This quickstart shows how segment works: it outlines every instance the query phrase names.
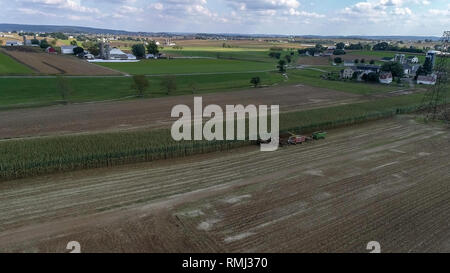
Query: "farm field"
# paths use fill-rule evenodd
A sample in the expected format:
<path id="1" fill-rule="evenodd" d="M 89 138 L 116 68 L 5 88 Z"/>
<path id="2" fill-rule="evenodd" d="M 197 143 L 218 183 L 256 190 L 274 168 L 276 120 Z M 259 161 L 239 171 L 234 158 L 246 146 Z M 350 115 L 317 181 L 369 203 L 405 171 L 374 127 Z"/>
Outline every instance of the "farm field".
<path id="1" fill-rule="evenodd" d="M 26 138 L 0 141 L 0 153 L 5 154 L 0 159 L 0 180 L 5 180 L 80 169 L 95 168 L 172 158 L 176 158 L 217 151 L 224 151 L 238 147 L 247 146 L 252 143 L 248 141 L 174 141 L 168 128 L 155 130 L 137 130 L 92 134 L 82 134 L 34 138 Z M 306 134 L 311 132 L 361 123 L 377 119 L 389 118 L 397 115 L 416 111 L 422 99 L 423 94 L 414 94 L 374 100 L 370 101 L 324 108 L 293 112 L 281 113 L 280 118 L 280 130 Z M 40 130 L 39 123 L 32 128 Z M 11 133 L 10 129 L 4 131 Z"/>
<path id="2" fill-rule="evenodd" d="M 57 78 L 23 78 L 19 81 L 14 78 L 0 78 L 0 84 L 2 88 L 0 95 L 0 110 L 15 108 L 39 106 L 58 104 L 61 102 L 61 93 L 57 87 Z M 261 85 L 271 85 L 282 83 L 284 79 L 281 74 L 270 72 L 260 72 L 256 73 L 240 73 L 211 75 L 177 76 L 173 78 L 176 83 L 177 89 L 171 92 L 170 96 L 175 96 L 193 94 L 199 94 L 234 91 L 244 88 L 250 88 L 250 78 L 257 76 L 261 78 Z M 136 91 L 131 88 L 133 82 L 131 78 L 127 77 L 83 78 L 78 77 L 76 78 L 66 78 L 72 89 L 69 99 L 70 102 L 75 103 L 111 100 L 135 99 Z M 162 77 L 148 77 L 149 83 L 149 87 L 143 96 L 146 98 L 168 97 L 167 91 L 161 87 Z"/>
<path id="3" fill-rule="evenodd" d="M 49 107 L 11 110 L 1 112 L 3 117 L 0 121 L 0 138 L 46 135 L 112 130 L 140 128 L 155 128 L 168 127 L 171 123 L 170 112 L 173 106 L 183 104 L 192 106 L 194 94 L 181 96 L 117 102 L 106 102 L 91 104 L 56 105 Z M 268 105 L 277 104 L 281 106 L 281 111 L 304 110 L 360 101 L 360 97 L 356 95 L 300 85 L 292 85 L 290 86 L 279 86 L 264 88 L 255 88 L 238 91 L 212 94 L 202 94 L 204 104 L 218 104 L 223 106 L 229 104 L 263 104 Z M 111 96 L 111 92 L 115 92 L 118 96 L 125 96 L 129 91 L 120 93 L 131 86 L 131 79 L 108 79 L 101 81 L 97 79 L 83 82 L 77 79 L 72 82 L 77 90 L 84 90 L 86 96 L 90 95 L 89 92 L 96 92 L 98 96 Z M 42 87 L 51 80 L 22 79 L 25 82 L 29 82 L 30 86 L 23 89 L 30 90 L 39 90 L 35 83 L 41 81 Z M 58 95 L 55 90 L 50 96 L 56 100 Z M 248 78 L 246 74 L 243 81 L 248 84 Z M 15 92 L 11 91 L 11 96 L 16 97 Z M 15 79 L 9 80 L 12 86 Z M 222 81 L 227 84 L 227 78 Z M 0 79 L 0 83 L 7 80 Z M 100 83 L 104 82 L 104 88 Z M 216 84 L 210 81 L 210 85 Z M 131 90 L 129 94 L 133 94 Z"/>
<path id="4" fill-rule="evenodd" d="M 37 73 L 44 74 L 85 75 L 93 76 L 94 75 L 100 76 L 111 75 L 122 75 L 121 73 L 107 68 L 95 65 L 89 63 L 72 56 L 65 56 L 35 52 L 31 52 L 12 49 L 5 50 L 1 48 L 0 52 L 8 55 L 31 68 Z"/>
<path id="5" fill-rule="evenodd" d="M 395 252 L 450 252 L 450 202 L 450 189 L 446 182 L 450 179 L 448 155 L 450 151 L 450 133 L 437 125 L 424 125 L 405 115 L 397 118 L 329 131 L 329 139 L 303 145 L 284 148 L 272 153 L 261 153 L 257 147 L 167 161 L 132 165 L 124 167 L 82 171 L 0 183 L 0 251 L 65 252 L 68 241 L 76 240 L 81 243 L 83 252 L 366 252 L 367 242 L 375 240 L 380 242 L 384 253 Z"/>
<path id="6" fill-rule="evenodd" d="M 160 59 L 158 60 L 145 60 L 135 63 L 99 63 L 99 65 L 131 74 L 157 75 L 172 74 L 184 74 L 213 73 L 240 72 L 258 72 L 273 71 L 277 69 L 275 63 L 234 60 L 210 59 Z"/>
<path id="7" fill-rule="evenodd" d="M 21 75 L 26 74 L 32 74 L 33 72 L 32 70 L 25 66 L 15 61 L 15 60 L 8 56 L 4 54 L 0 51 L 0 75 L 12 75 L 17 74 Z"/>

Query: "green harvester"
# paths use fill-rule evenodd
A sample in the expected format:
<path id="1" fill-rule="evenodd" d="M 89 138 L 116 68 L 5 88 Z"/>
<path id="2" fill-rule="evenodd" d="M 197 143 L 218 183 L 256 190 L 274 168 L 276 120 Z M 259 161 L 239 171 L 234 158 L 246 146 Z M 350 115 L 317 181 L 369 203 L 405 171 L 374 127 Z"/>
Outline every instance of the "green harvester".
<path id="1" fill-rule="evenodd" d="M 312 138 L 315 140 L 319 140 L 324 139 L 326 138 L 327 134 L 326 132 L 316 132 L 312 134 Z"/>

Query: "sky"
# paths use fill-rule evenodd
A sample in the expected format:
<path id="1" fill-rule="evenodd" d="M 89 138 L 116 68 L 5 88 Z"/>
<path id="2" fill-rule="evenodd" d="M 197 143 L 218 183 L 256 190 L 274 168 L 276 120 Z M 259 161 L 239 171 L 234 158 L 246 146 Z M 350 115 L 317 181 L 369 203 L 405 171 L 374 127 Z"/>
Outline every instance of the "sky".
<path id="1" fill-rule="evenodd" d="M 314 1 L 298 0 L 0 0 L 0 23 L 59 25 L 69 25 L 134 31 L 157 32 L 191 32 L 214 33 L 271 34 L 306 35 L 401 35 L 441 36 L 444 30 L 450 30 L 450 0 L 318 0 Z"/>

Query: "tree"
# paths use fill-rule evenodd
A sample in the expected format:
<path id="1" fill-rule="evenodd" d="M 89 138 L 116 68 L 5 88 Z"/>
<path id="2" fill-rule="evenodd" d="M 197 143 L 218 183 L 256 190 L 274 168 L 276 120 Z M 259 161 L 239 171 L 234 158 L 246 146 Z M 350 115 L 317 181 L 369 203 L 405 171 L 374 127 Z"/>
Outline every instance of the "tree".
<path id="1" fill-rule="evenodd" d="M 147 53 L 150 54 L 156 55 L 160 53 L 159 52 L 158 46 L 155 41 L 150 41 L 148 45 L 147 46 Z"/>
<path id="2" fill-rule="evenodd" d="M 334 63 L 339 64 L 343 63 L 342 62 L 342 58 L 341 57 L 338 57 L 334 58 Z"/>
<path id="3" fill-rule="evenodd" d="M 50 45 L 46 39 L 42 40 L 41 39 L 40 46 L 42 49 L 46 49 L 46 48 L 50 47 Z"/>
<path id="4" fill-rule="evenodd" d="M 393 76 L 393 77 L 397 77 L 399 78 L 403 77 L 404 73 L 403 67 L 400 63 L 396 62 L 390 62 L 382 65 L 381 70 L 387 72 L 391 72 Z"/>
<path id="5" fill-rule="evenodd" d="M 78 46 L 78 44 L 76 40 L 72 40 L 70 43 L 70 45 L 74 46 Z"/>
<path id="6" fill-rule="evenodd" d="M 371 59 L 373 60 L 370 60 L 370 64 L 373 65 L 375 64 L 375 60 Z"/>
<path id="7" fill-rule="evenodd" d="M 136 90 L 137 96 L 137 97 L 141 97 L 140 98 L 144 96 L 144 92 L 148 89 L 149 85 L 149 82 L 146 76 L 144 75 L 134 75 L 133 78 L 134 83 L 132 84 L 132 88 Z"/>
<path id="8" fill-rule="evenodd" d="M 345 48 L 345 44 L 342 42 L 336 44 L 336 49 L 341 50 L 343 50 Z"/>
<path id="9" fill-rule="evenodd" d="M 40 43 L 38 39 L 32 39 L 31 42 L 32 45 L 40 45 Z"/>
<path id="10" fill-rule="evenodd" d="M 163 78 L 161 84 L 162 88 L 166 90 L 167 91 L 167 95 L 171 95 L 177 88 L 176 81 L 174 76 L 167 76 Z"/>
<path id="11" fill-rule="evenodd" d="M 428 58 L 426 58 L 423 66 L 423 71 L 427 74 L 431 74 L 433 69 L 433 65 L 430 59 Z"/>
<path id="12" fill-rule="evenodd" d="M 355 59 L 354 62 L 356 64 L 360 63 L 359 62 L 359 59 Z"/>
<path id="13" fill-rule="evenodd" d="M 253 77 L 250 82 L 251 83 L 252 83 L 255 88 L 261 83 L 261 81 L 260 77 Z"/>
<path id="14" fill-rule="evenodd" d="M 72 88 L 67 78 L 59 76 L 57 78 L 57 88 L 60 93 L 62 100 L 63 104 L 68 104 L 70 101 L 70 97 L 72 93 Z"/>
<path id="15" fill-rule="evenodd" d="M 363 57 L 360 62 L 363 64 L 365 63 L 365 59 Z"/>
<path id="16" fill-rule="evenodd" d="M 57 44 L 58 39 L 53 39 L 51 42 L 51 44 L 54 48 Z"/>
<path id="17" fill-rule="evenodd" d="M 333 55 L 345 55 L 346 53 L 344 50 L 340 49 L 336 49 L 335 51 L 334 49 Z"/>
<path id="18" fill-rule="evenodd" d="M 145 58 L 145 48 L 143 44 L 136 44 L 132 46 L 132 50 L 133 54 L 134 55 L 139 59 Z"/>
<path id="19" fill-rule="evenodd" d="M 78 55 L 84 53 L 84 49 L 81 47 L 76 47 L 73 49 L 74 55 Z"/>
<path id="20" fill-rule="evenodd" d="M 280 73 L 284 73 L 286 70 L 286 61 L 284 60 L 279 60 L 277 68 L 278 68 Z"/>
<path id="21" fill-rule="evenodd" d="M 389 44 L 385 42 L 380 42 L 382 43 L 379 43 L 373 46 L 373 50 L 378 51 L 384 51 L 389 49 Z"/>
<path id="22" fill-rule="evenodd" d="M 292 59 L 290 55 L 286 55 L 285 58 L 287 62 L 287 63 L 291 63 Z"/>

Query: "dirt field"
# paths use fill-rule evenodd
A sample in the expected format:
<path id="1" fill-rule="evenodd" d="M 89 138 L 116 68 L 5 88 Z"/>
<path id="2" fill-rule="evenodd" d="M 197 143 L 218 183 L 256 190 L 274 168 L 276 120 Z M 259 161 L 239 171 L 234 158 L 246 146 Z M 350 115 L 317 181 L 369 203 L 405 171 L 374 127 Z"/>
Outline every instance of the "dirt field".
<path id="1" fill-rule="evenodd" d="M 33 69 L 38 73 L 47 74 L 81 75 L 94 75 L 98 76 L 107 75 L 122 75 L 121 73 L 110 69 L 92 64 L 78 59 L 72 56 L 53 55 L 53 54 L 30 52 L 25 52 L 17 50 L 10 50 L 0 49 L 4 53 L 10 56 L 21 63 Z"/>
<path id="2" fill-rule="evenodd" d="M 193 96 L 177 96 L 179 97 L 160 98 L 145 100 L 138 100 L 119 102 L 91 103 L 16 110 L 0 112 L 0 138 L 7 138 L 57 134 L 74 133 L 97 131 L 124 130 L 128 129 L 170 127 L 172 123 L 170 113 L 173 106 L 180 104 L 193 105 Z M 222 106 L 232 104 L 280 105 L 281 111 L 302 110 L 340 104 L 349 103 L 361 100 L 361 96 L 330 90 L 299 85 L 291 86 L 274 87 L 233 92 L 202 95 L 204 104 L 218 104 Z"/>
<path id="3" fill-rule="evenodd" d="M 80 242 L 84 252 L 269 252 L 367 252 L 366 246 L 369 241 L 380 241 L 382 252 L 450 252 L 450 164 L 448 160 L 450 132 L 436 125 L 423 125 L 408 117 L 399 117 L 395 119 L 375 122 L 360 126 L 330 131 L 328 140 L 285 148 L 273 153 L 262 153 L 255 147 L 219 154 L 202 155 L 181 160 L 135 165 L 111 169 L 85 171 L 0 183 L 0 251 L 53 252 L 65 252 L 67 242 L 75 240 Z"/>

